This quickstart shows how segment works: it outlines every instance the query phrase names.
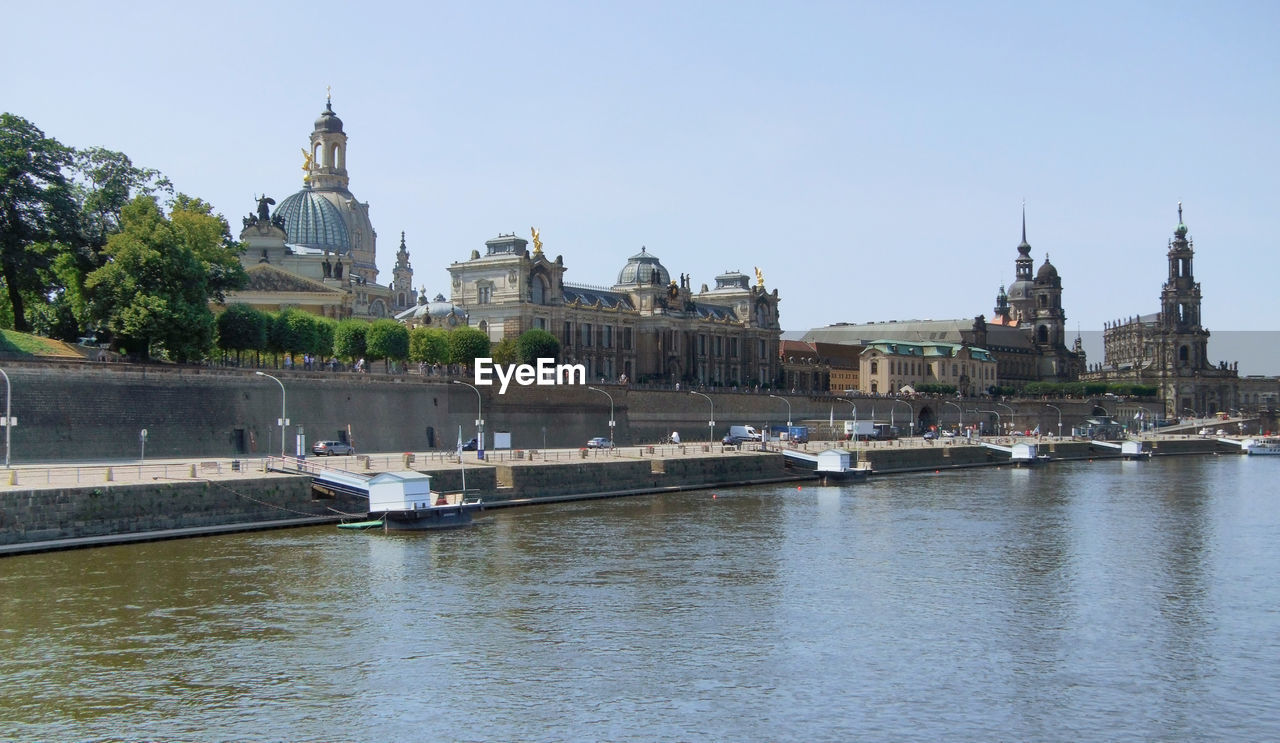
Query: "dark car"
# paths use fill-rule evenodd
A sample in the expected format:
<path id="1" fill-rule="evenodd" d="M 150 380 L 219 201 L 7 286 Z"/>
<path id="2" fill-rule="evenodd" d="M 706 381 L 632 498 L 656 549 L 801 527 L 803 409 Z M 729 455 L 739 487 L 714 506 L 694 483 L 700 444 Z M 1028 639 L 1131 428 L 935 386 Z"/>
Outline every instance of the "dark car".
<path id="1" fill-rule="evenodd" d="M 317 441 L 312 448 L 312 452 L 317 455 L 325 455 L 329 456 L 340 455 L 350 455 L 354 453 L 354 449 L 351 445 L 337 441 Z"/>
<path id="2" fill-rule="evenodd" d="M 586 447 L 590 449 L 602 449 L 611 448 L 612 444 L 608 438 L 602 437 L 595 437 L 586 442 Z"/>
<path id="3" fill-rule="evenodd" d="M 729 434 L 722 439 L 722 444 L 727 445 L 740 445 L 749 439 L 746 438 Z"/>
<path id="4" fill-rule="evenodd" d="M 477 440 L 474 438 L 472 438 L 462 446 L 462 450 L 467 451 L 474 451 L 478 449 Z"/>

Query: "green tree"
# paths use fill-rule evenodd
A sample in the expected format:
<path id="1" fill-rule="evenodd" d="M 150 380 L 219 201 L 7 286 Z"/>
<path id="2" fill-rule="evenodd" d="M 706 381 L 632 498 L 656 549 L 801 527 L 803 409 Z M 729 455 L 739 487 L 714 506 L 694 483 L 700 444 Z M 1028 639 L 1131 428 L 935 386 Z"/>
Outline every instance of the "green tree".
<path id="1" fill-rule="evenodd" d="M 366 336 L 366 353 L 371 361 L 381 359 L 385 362 L 393 361 L 403 361 L 409 357 L 409 333 L 407 328 L 397 321 L 390 319 L 379 319 L 370 324 Z"/>
<path id="2" fill-rule="evenodd" d="M 534 328 L 520 335 L 516 342 L 518 347 L 521 361 L 531 364 L 540 358 L 549 358 L 558 360 L 561 345 L 554 335 L 545 330 Z"/>
<path id="3" fill-rule="evenodd" d="M 211 347 L 215 325 L 208 303 L 245 276 L 239 268 L 238 246 L 228 245 L 224 239 L 227 232 L 225 220 L 211 214 L 206 203 L 185 197 L 176 202 L 172 217 L 166 217 L 152 196 L 138 196 L 122 210 L 120 232 L 110 237 L 103 252 L 107 262 L 85 278 L 85 289 L 91 299 L 90 319 L 113 333 L 115 346 L 134 350 L 144 359 L 161 352 L 177 362 L 201 357 Z"/>
<path id="4" fill-rule="evenodd" d="M 334 354 L 334 339 L 337 323 L 333 319 L 322 317 L 316 317 L 316 323 L 317 337 L 315 346 L 311 351 L 321 357 L 332 357 Z"/>
<path id="5" fill-rule="evenodd" d="M 292 354 L 309 353 L 318 343 L 318 329 L 311 314 L 296 309 L 288 308 L 278 313 L 273 320 L 270 333 L 270 346 L 275 352 Z"/>
<path id="6" fill-rule="evenodd" d="M 492 346 L 491 355 L 495 363 L 506 365 L 521 363 L 521 356 L 517 341 L 510 337 L 506 337 L 496 345 Z"/>
<path id="7" fill-rule="evenodd" d="M 366 333 L 370 323 L 362 320 L 348 319 L 338 323 L 334 332 L 333 350 L 335 355 L 349 361 L 364 357 L 366 350 Z"/>
<path id="8" fill-rule="evenodd" d="M 74 236 L 76 221 L 76 207 L 71 186 L 64 170 L 71 165 L 73 151 L 45 134 L 30 122 L 15 114 L 0 114 L 0 272 L 7 292 L 15 329 L 24 332 L 31 331 L 25 303 L 28 296 L 42 296 L 46 293 L 49 271 L 57 251 L 57 242 Z"/>
<path id="9" fill-rule="evenodd" d="M 218 347 L 228 351 L 235 351 L 238 363 L 243 351 L 261 351 L 267 347 L 268 337 L 268 328 L 273 320 L 265 313 L 242 303 L 232 303 L 217 317 Z"/>
<path id="10" fill-rule="evenodd" d="M 449 337 L 447 331 L 437 328 L 418 327 L 410 330 L 410 351 L 409 358 L 416 362 L 423 362 L 429 364 L 447 364 L 450 360 Z"/>
<path id="11" fill-rule="evenodd" d="M 460 327 L 450 332 L 449 337 L 450 359 L 451 363 L 471 366 L 476 358 L 489 357 L 491 344 L 487 335 L 478 329 L 469 327 Z"/>

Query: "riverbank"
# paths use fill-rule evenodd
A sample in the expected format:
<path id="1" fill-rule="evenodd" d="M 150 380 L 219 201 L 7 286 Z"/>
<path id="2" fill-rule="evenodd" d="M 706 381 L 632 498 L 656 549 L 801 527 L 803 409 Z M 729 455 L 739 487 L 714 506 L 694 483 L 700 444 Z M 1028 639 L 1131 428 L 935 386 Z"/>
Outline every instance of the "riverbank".
<path id="1" fill-rule="evenodd" d="M 8 480 L 0 484 L 0 555 L 331 523 L 366 513 L 363 499 L 317 492 L 306 476 L 272 471 L 263 459 L 64 467 L 27 467 L 11 470 Z M 814 472 L 788 469 L 781 452 L 706 444 L 689 444 L 600 450 L 499 451 L 477 461 L 467 452 L 461 466 L 453 454 L 430 452 L 329 458 L 325 464 L 371 473 L 411 469 L 432 474 L 434 490 L 462 490 L 482 498 L 489 508 L 815 479 Z M 927 441 L 912 439 L 859 445 L 856 454 L 877 476 L 1009 464 L 1009 454 L 962 440 Z M 1239 448 L 1206 437 L 1149 437 L 1143 444 L 1155 456 L 1239 454 Z M 1120 451 L 1091 441 L 1042 439 L 1039 450 L 1055 461 L 1120 458 Z M 812 452 L 827 447 L 824 441 L 803 445 Z M 993 439 L 989 443 L 1008 444 L 1012 439 Z"/>

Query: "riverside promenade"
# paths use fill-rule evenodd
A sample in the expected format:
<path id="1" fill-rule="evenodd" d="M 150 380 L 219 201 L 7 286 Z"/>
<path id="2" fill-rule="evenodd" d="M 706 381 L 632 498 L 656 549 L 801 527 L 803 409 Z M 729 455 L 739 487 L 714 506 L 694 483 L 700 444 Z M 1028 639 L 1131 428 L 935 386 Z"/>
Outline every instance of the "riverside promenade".
<path id="1" fill-rule="evenodd" d="M 815 479 L 813 472 L 787 468 L 778 443 L 737 445 L 693 443 L 600 449 L 487 450 L 482 461 L 475 452 L 448 451 L 383 453 L 337 457 L 229 459 L 169 460 L 20 466 L 8 469 L 0 480 L 0 555 L 254 530 L 325 524 L 364 515 L 362 498 L 319 493 L 304 470 L 308 466 L 333 467 L 363 474 L 413 470 L 433 475 L 433 490 L 467 492 L 482 498 L 488 508 Z M 1008 464 L 1008 455 L 969 439 L 909 439 L 854 443 L 817 441 L 794 447 L 812 453 L 836 446 L 847 447 L 878 476 Z M 1052 460 L 1119 459 L 1120 451 L 1082 438 L 988 437 L 982 441 L 1004 447 L 1014 443 L 1033 443 Z M 1142 438 L 1144 449 L 1156 456 L 1240 454 L 1241 449 L 1210 436 L 1162 435 Z"/>

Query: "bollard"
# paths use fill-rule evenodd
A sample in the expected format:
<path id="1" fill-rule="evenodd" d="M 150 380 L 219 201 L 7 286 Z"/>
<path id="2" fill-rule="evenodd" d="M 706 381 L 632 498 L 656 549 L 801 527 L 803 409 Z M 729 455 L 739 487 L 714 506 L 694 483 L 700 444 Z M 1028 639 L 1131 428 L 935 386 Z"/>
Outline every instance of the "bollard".
<path id="1" fill-rule="evenodd" d="M 17 470 L 10 470 L 9 477 L 9 485 L 13 486 L 18 484 Z"/>
<path id="2" fill-rule="evenodd" d="M 105 471 L 105 481 L 109 482 L 113 481 L 113 475 L 112 468 L 107 467 Z"/>
<path id="3" fill-rule="evenodd" d="M 193 463 L 190 467 L 190 478 L 197 478 L 197 466 Z"/>

